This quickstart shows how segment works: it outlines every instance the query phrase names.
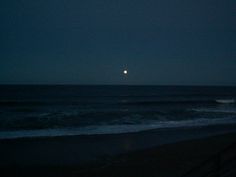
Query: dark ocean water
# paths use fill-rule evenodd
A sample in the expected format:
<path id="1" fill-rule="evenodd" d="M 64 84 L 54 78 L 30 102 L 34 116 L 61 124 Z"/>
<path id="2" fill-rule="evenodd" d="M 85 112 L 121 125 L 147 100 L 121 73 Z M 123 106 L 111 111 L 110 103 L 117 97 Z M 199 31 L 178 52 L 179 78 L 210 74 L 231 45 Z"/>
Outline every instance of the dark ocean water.
<path id="1" fill-rule="evenodd" d="M 7 138 L 27 137 L 36 136 L 59 136 L 70 135 L 93 134 L 107 134 L 133 132 L 145 130 L 162 128 L 207 126 L 214 125 L 236 124 L 236 87 L 221 87 L 165 86 L 19 86 L 14 85 L 10 86 L 0 86 L 0 139 Z"/>

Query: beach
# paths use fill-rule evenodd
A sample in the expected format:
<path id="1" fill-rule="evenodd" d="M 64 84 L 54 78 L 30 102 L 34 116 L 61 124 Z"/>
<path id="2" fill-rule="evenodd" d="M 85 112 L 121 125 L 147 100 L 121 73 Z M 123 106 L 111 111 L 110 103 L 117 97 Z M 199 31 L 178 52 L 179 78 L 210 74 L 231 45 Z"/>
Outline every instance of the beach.
<path id="1" fill-rule="evenodd" d="M 219 126 L 172 130 L 155 130 L 137 133 L 120 134 L 116 135 L 78 136 L 42 138 L 33 138 L 2 140 L 0 142 L 0 149 L 1 161 L 0 159 L 1 173 L 4 176 L 92 176 L 118 176 L 162 176 L 166 177 L 173 176 L 180 176 L 210 157 L 236 141 L 235 125 L 228 126 Z"/>
<path id="2" fill-rule="evenodd" d="M 72 176 L 85 177 L 150 177 L 154 176 L 169 177 L 181 177 L 191 169 L 233 143 L 236 139 L 236 106 L 233 102 L 236 98 L 236 87 L 154 86 L 86 86 L 74 85 L 48 86 L 44 85 L 38 86 L 31 85 L 27 86 L 0 86 L 0 176 L 19 177 L 68 177 Z"/>

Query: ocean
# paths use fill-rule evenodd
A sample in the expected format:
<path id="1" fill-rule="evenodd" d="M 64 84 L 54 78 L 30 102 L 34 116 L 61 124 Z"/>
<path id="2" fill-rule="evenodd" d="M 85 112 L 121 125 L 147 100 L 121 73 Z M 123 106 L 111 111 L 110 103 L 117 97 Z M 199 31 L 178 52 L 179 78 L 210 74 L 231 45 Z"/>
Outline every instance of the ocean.
<path id="1" fill-rule="evenodd" d="M 215 125 L 227 125 L 236 124 L 236 87 L 196 86 L 91 86 L 69 85 L 0 85 L 0 139 L 9 139 L 33 137 L 65 136 L 78 135 L 117 134 L 146 131 L 147 130 L 167 128 L 203 127 Z"/>

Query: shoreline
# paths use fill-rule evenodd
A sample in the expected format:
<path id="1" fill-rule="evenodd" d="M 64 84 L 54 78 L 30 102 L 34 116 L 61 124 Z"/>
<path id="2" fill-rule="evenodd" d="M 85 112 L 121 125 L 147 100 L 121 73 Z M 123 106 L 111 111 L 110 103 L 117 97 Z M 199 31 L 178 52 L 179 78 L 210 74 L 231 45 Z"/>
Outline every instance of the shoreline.
<path id="1" fill-rule="evenodd" d="M 218 130 L 220 135 L 222 132 L 227 132 L 236 131 L 236 123 L 231 123 L 233 124 L 217 124 L 207 125 L 195 126 L 175 127 L 171 127 L 155 128 L 129 132 L 115 133 L 104 133 L 84 134 L 64 134 L 54 135 L 48 134 L 50 135 L 34 136 L 25 136 L 13 137 L 7 138 L 9 137 L 3 138 L 5 137 L 0 138 L 0 143 L 6 141 L 25 141 L 30 140 L 28 141 L 36 140 L 55 139 L 70 138 L 89 137 L 87 138 L 94 137 L 103 137 L 114 136 L 133 135 L 151 133 L 163 132 L 182 130 L 205 130 L 210 129 L 209 133 L 211 134 L 212 133 L 212 129 L 216 128 L 215 132 L 213 133 L 217 133 Z M 3 131 L 3 133 L 4 133 L 9 131 Z M 53 129 L 48 129 L 50 130 L 55 130 Z M 47 131 L 47 129 L 45 130 L 42 131 Z M 73 131 L 73 129 L 70 130 Z M 27 129 L 26 132 L 28 131 Z M 1 135 L 1 130 L 0 133 Z"/>
<path id="2" fill-rule="evenodd" d="M 33 139 L 38 138 L 36 139 L 47 138 L 65 137 L 80 136 L 101 136 L 112 135 L 129 134 L 147 132 L 160 130 L 159 131 L 165 130 L 178 129 L 191 129 L 208 127 L 217 126 L 229 126 L 233 124 L 236 126 L 236 125 L 235 121 L 230 120 L 229 119 L 227 123 L 220 123 L 197 125 L 191 124 L 193 125 L 175 126 L 162 126 L 154 124 L 148 125 L 141 125 L 141 128 L 136 125 L 126 125 L 126 127 L 122 127 L 125 125 L 120 125 L 121 127 L 119 127 L 119 125 L 113 127 L 108 127 L 114 131 L 106 130 L 107 126 L 100 126 L 98 130 L 96 125 L 94 128 L 93 126 L 89 127 L 79 128 L 66 128 L 50 129 L 20 130 L 16 130 L 0 131 L 0 141 L 2 140 L 19 139 Z M 121 130 L 123 129 L 125 128 L 125 130 Z M 90 130 L 87 129 L 90 128 Z M 231 123 L 229 122 L 232 121 Z"/>

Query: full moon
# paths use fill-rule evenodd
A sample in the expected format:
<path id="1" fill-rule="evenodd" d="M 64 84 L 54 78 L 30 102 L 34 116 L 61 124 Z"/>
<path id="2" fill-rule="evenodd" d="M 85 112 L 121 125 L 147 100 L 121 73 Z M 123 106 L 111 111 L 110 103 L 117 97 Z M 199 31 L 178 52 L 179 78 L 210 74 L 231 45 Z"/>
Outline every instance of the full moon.
<path id="1" fill-rule="evenodd" d="M 126 75 L 129 73 L 127 72 L 129 71 L 125 70 L 122 72 Z"/>

